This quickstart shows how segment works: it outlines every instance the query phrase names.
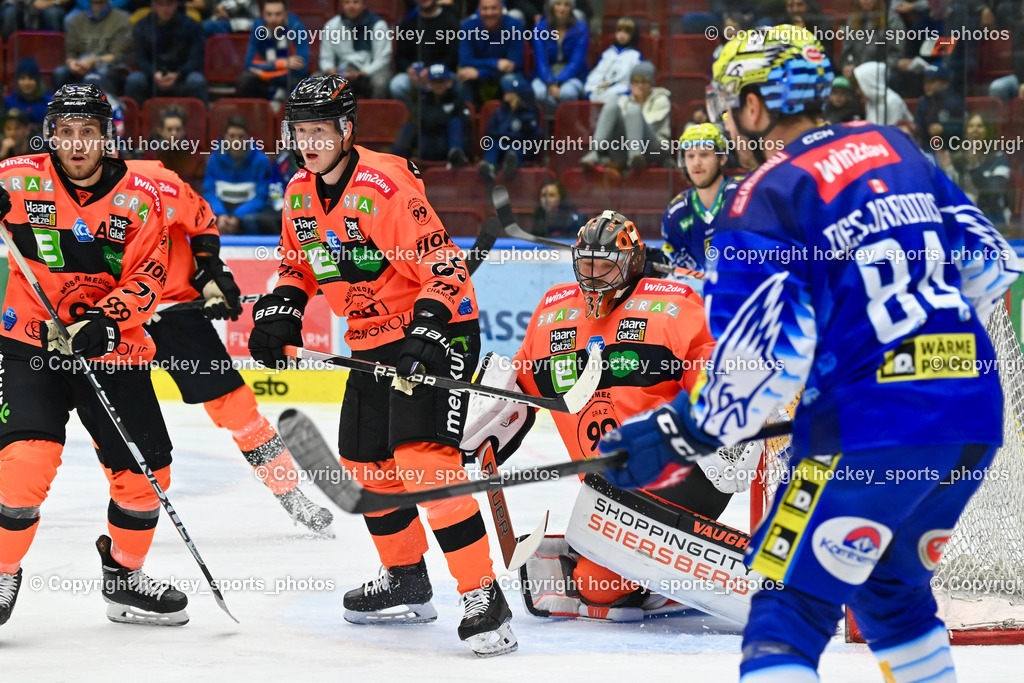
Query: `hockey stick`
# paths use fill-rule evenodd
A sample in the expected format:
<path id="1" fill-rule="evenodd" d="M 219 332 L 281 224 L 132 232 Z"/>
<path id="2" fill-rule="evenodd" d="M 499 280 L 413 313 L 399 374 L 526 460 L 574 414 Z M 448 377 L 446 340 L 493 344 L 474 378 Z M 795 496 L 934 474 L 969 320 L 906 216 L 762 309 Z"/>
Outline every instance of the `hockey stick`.
<path id="1" fill-rule="evenodd" d="M 504 563 L 507 569 L 514 571 L 523 565 L 536 551 L 545 536 L 550 511 L 545 511 L 543 520 L 531 534 L 519 541 L 514 531 L 503 489 L 494 488 L 486 492 Z M 492 441 L 488 439 L 482 444 L 477 453 L 481 472 L 489 477 L 499 474 Z"/>
<path id="2" fill-rule="evenodd" d="M 517 471 L 502 471 L 492 477 L 412 492 L 384 494 L 368 491 L 352 478 L 341 466 L 337 456 L 309 420 L 292 408 L 283 412 L 278 424 L 278 432 L 287 445 L 294 458 L 308 470 L 317 472 L 314 483 L 344 512 L 360 514 L 410 506 L 430 501 L 468 495 L 496 488 L 559 480 L 563 476 L 586 473 L 599 473 L 605 470 L 623 466 L 626 460 L 626 452 L 618 451 L 584 460 L 565 462 Z M 791 433 L 792 423 L 782 422 L 766 425 L 757 435 L 745 440 L 750 441 L 782 436 Z"/>
<path id="3" fill-rule="evenodd" d="M 476 240 L 466 253 L 465 261 L 470 275 L 486 260 L 488 255 L 501 231 L 501 224 L 495 218 L 491 217 L 484 222 L 481 231 Z M 162 314 L 186 310 L 201 309 L 206 305 L 206 299 L 196 299 L 191 301 L 162 303 L 157 306 L 156 312 Z M 239 296 L 239 304 L 249 304 L 254 303 L 267 294 L 251 294 Z M 316 295 L 321 295 L 323 291 L 318 291 Z"/>
<path id="4" fill-rule="evenodd" d="M 405 378 L 414 383 L 435 386 L 443 389 L 481 394 L 530 406 L 555 411 L 575 414 L 584 408 L 590 400 L 599 383 L 603 370 L 603 364 L 600 351 L 596 349 L 590 355 L 586 367 L 569 390 L 557 397 L 541 397 L 439 376 L 418 374 Z M 373 374 L 379 377 L 397 377 L 397 370 L 392 366 L 287 345 L 283 348 L 285 354 L 299 360 L 305 359 L 326 363 L 334 366 Z"/>
<path id="5" fill-rule="evenodd" d="M 555 240 L 534 235 L 521 228 L 516 221 L 510 205 L 510 199 L 506 187 L 498 185 L 493 189 L 492 199 L 498 219 L 502 224 L 505 232 L 511 237 L 550 248 L 567 252 L 571 251 L 571 245 Z M 704 273 L 688 269 L 674 267 L 665 263 L 651 262 L 650 267 L 654 270 L 664 273 L 690 277 L 697 279 L 704 279 Z"/>
<path id="6" fill-rule="evenodd" d="M 74 353 L 74 357 L 79 363 L 85 375 L 99 399 L 101 405 L 131 453 L 141 471 L 146 477 L 166 512 L 199 566 L 211 589 L 212 594 L 220 608 L 235 622 L 240 623 L 229 611 L 215 580 L 212 576 L 185 527 L 136 444 L 129 434 L 86 359 L 80 353 Z M 46 295 L 13 238 L 5 222 L 0 219 L 0 234 L 39 301 L 44 307 L 63 341 L 71 347 L 71 338 L 66 327 Z"/>

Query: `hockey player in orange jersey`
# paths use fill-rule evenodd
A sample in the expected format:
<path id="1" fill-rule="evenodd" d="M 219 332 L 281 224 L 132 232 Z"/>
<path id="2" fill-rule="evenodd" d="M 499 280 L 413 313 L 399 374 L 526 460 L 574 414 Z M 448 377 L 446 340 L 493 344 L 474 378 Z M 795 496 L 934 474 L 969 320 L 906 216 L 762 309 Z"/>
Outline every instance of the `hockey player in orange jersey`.
<path id="1" fill-rule="evenodd" d="M 418 170 L 411 162 L 356 145 L 356 102 L 349 82 L 337 75 L 307 78 L 298 85 L 288 98 L 282 136 L 301 166 L 286 188 L 281 243 L 282 257 L 276 289 L 256 304 L 249 346 L 254 358 L 271 367 L 284 362 L 284 345 L 300 345 L 303 308 L 319 287 L 335 314 L 349 319 L 345 338 L 355 357 L 396 366 L 402 377 L 420 372 L 468 379 L 479 352 L 478 312 L 473 286 L 461 255 L 426 199 Z M 368 374 L 350 373 L 340 417 L 339 448 L 343 465 L 368 489 L 384 493 L 421 489 L 466 480 L 459 450 L 466 403 L 462 395 L 397 379 L 393 389 Z M 477 502 L 469 496 L 424 504 L 427 520 L 457 582 L 464 613 L 458 635 L 480 656 L 500 655 L 518 647 L 510 626 L 511 612 L 494 578 L 486 532 Z M 344 595 L 345 619 L 357 623 L 405 623 L 435 620 L 432 591 L 423 557 L 428 543 L 416 508 L 402 508 L 364 517 L 384 568 L 377 578 Z"/>
<path id="2" fill-rule="evenodd" d="M 232 364 L 232 360 L 211 321 L 215 319 L 237 319 L 240 312 L 239 291 L 231 272 L 220 258 L 220 240 L 215 217 L 208 203 L 174 172 L 165 168 L 160 161 L 127 161 L 128 168 L 147 174 L 156 181 L 165 205 L 169 235 L 168 277 L 161 302 L 191 302 L 199 293 L 208 300 L 205 308 L 168 312 L 146 326 L 157 345 L 155 360 L 167 369 L 187 404 L 201 403 L 217 426 L 228 430 L 247 461 L 295 521 L 318 533 L 333 536 L 330 526 L 333 516 L 330 511 L 310 501 L 298 488 L 299 474 L 285 445 L 270 422 L 260 413 L 254 393 Z"/>
<path id="3" fill-rule="evenodd" d="M 550 413 L 572 460 L 594 457 L 600 438 L 624 420 L 693 388 L 714 344 L 706 325 L 702 300 L 688 285 L 643 276 L 647 251 L 633 223 L 620 213 L 607 211 L 585 223 L 573 248 L 573 265 L 577 282 L 558 285 L 548 291 L 533 314 L 524 339 L 514 359 L 487 359 L 480 381 L 489 385 L 520 390 L 536 396 L 556 396 L 570 388 L 596 344 L 606 364 L 598 389 L 587 406 L 577 414 Z M 664 609 L 667 599 L 604 567 L 600 558 L 583 557 L 549 537 L 540 553 L 558 555 L 564 576 L 548 576 L 550 585 L 571 583 L 575 590 L 523 593 L 531 612 L 540 616 L 584 617 L 629 620 Z M 532 424 L 528 407 L 496 400 L 491 407 L 476 401 L 468 419 L 463 450 L 475 452 L 486 439 L 494 439 L 497 462 L 508 459 Z M 712 481 L 698 472 L 679 486 L 658 491 L 660 499 L 713 519 L 722 513 L 730 498 L 730 482 Z M 528 584 L 542 585 L 527 563 Z"/>
<path id="4" fill-rule="evenodd" d="M 10 211 L 4 218 L 14 240 L 71 336 L 69 345 L 61 337 L 13 258 L 3 308 L 0 353 L 0 624 L 11 616 L 22 578 L 21 564 L 38 528 L 40 509 L 61 461 L 66 424 L 73 408 L 92 437 L 109 483 L 108 533 L 97 540 L 103 568 L 103 597 L 108 603 L 108 618 L 116 622 L 179 625 L 187 622 L 185 594 L 149 578 L 142 570 L 160 513 L 158 499 L 71 353 L 103 363 L 95 376 L 131 432 L 159 484 L 166 490 L 170 482 L 171 445 L 145 365 L 155 355 L 154 343 L 142 326 L 155 311 L 165 283 L 168 241 L 160 195 L 153 181 L 110 156 L 115 142 L 111 107 L 104 94 L 92 84 L 61 87 L 48 106 L 43 129 L 51 153 L 13 158 L 0 163 L 0 200 Z"/>

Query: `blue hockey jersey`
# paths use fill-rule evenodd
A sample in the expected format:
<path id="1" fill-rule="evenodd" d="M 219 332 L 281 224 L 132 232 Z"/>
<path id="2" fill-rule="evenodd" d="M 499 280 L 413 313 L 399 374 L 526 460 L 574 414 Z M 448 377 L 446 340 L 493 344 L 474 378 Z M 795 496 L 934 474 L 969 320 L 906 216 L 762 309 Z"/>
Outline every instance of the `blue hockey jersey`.
<path id="1" fill-rule="evenodd" d="M 721 208 L 725 205 L 745 176 L 735 176 L 725 178 L 711 207 L 705 208 L 698 197 L 696 188 L 690 188 L 676 195 L 671 201 L 662 218 L 661 231 L 664 242 L 662 249 L 673 267 L 704 271 L 705 265 L 705 254 L 714 230 L 714 221 Z"/>
<path id="2" fill-rule="evenodd" d="M 719 255 L 707 264 L 706 307 L 712 334 L 717 339 L 706 383 L 693 390 L 693 416 L 704 431 L 730 445 L 757 432 L 768 415 L 787 404 L 806 385 L 795 418 L 794 441 L 798 457 L 913 444 L 1002 442 L 1002 397 L 992 346 L 983 325 L 1021 270 L 1016 254 L 984 216 L 944 174 L 926 159 L 912 139 L 896 129 L 853 122 L 814 129 L 785 147 L 748 176 L 719 215 L 712 243 Z"/>

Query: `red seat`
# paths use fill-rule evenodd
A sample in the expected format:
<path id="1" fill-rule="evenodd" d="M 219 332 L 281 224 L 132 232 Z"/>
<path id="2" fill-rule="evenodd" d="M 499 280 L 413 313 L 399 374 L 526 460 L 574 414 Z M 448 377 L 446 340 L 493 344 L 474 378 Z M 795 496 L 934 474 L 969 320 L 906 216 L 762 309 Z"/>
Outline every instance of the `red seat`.
<path id="1" fill-rule="evenodd" d="M 618 210 L 620 201 L 622 182 L 621 174 L 613 169 L 607 169 L 603 172 L 595 172 L 585 171 L 580 168 L 572 168 L 561 174 L 561 180 L 566 189 L 568 197 L 579 207 L 582 214 L 597 214 L 607 209 Z"/>
<path id="2" fill-rule="evenodd" d="M 8 38 L 6 44 L 6 64 L 5 81 L 12 90 L 14 86 L 14 76 L 18 64 L 24 57 L 33 57 L 39 65 L 41 75 L 51 82 L 54 70 L 65 63 L 65 36 L 63 32 L 43 31 L 17 31 Z"/>
<path id="3" fill-rule="evenodd" d="M 555 175 L 549 168 L 520 168 L 516 175 L 514 181 L 505 183 L 510 195 L 511 204 L 514 210 L 532 211 L 539 203 L 539 196 L 540 188 L 549 181 L 555 180 Z"/>
<path id="4" fill-rule="evenodd" d="M 619 211 L 635 222 L 641 233 L 641 237 L 646 240 L 660 239 L 660 224 L 661 218 L 671 199 L 682 190 L 689 186 L 682 171 L 677 169 L 657 168 L 653 167 L 627 174 L 622 183 L 622 198 Z"/>
<path id="5" fill-rule="evenodd" d="M 409 120 L 409 113 L 404 103 L 398 100 L 377 100 L 367 99 L 357 101 L 358 133 L 359 144 L 380 151 L 389 151 L 401 128 Z"/>
<path id="6" fill-rule="evenodd" d="M 604 15 L 617 17 L 626 16 L 632 17 L 642 15 L 659 22 L 664 21 L 667 16 L 667 8 L 664 0 L 607 0 L 604 4 Z"/>
<path id="7" fill-rule="evenodd" d="M 276 143 L 279 137 L 278 120 L 276 114 L 268 101 L 263 99 L 241 98 L 224 98 L 213 103 L 209 112 L 208 136 L 211 141 L 222 138 L 228 118 L 239 114 L 247 121 L 252 138 L 261 143 L 263 152 L 272 158 L 277 154 Z"/>
<path id="8" fill-rule="evenodd" d="M 556 110 L 554 124 L 554 141 L 565 146 L 565 150 L 561 153 L 551 152 L 550 165 L 557 173 L 576 167 L 580 158 L 587 152 L 603 104 L 586 101 L 562 102 Z M 575 149 L 581 141 L 584 149 Z"/>
<path id="9" fill-rule="evenodd" d="M 464 209 L 477 212 L 482 215 L 489 205 L 486 185 L 474 167 L 451 168 L 441 167 L 431 167 L 422 172 L 427 197 L 434 209 L 439 213 L 443 210 Z"/>
<path id="10" fill-rule="evenodd" d="M 704 13 L 708 12 L 708 3 L 704 0 L 670 0 L 668 4 L 669 6 L 669 15 L 672 16 L 682 15 L 688 13 Z"/>
<path id="11" fill-rule="evenodd" d="M 142 136 L 147 138 L 153 135 L 155 129 L 159 122 L 160 112 L 169 107 L 174 106 L 181 110 L 185 116 L 186 137 L 190 140 L 199 140 L 199 151 L 204 152 L 210 151 L 207 145 L 206 131 L 208 111 L 204 102 L 196 98 L 150 98 L 144 104 L 141 118 Z"/>
<path id="12" fill-rule="evenodd" d="M 312 12 L 317 12 L 331 17 L 335 12 L 335 3 L 331 0 L 289 0 L 288 7 L 289 11 L 298 15 L 303 13 Z"/>
<path id="13" fill-rule="evenodd" d="M 245 59 L 247 52 L 250 34 L 231 33 L 233 34 L 219 34 L 208 37 L 205 44 L 204 63 L 204 71 L 211 94 L 220 95 L 234 95 L 236 91 L 235 83 L 238 77 L 245 69 Z"/>
<path id="14" fill-rule="evenodd" d="M 657 84 L 670 90 L 673 101 L 691 101 L 705 98 L 707 85 L 709 84 L 709 78 L 701 74 L 676 74 L 671 76 L 659 78 Z"/>
<path id="15" fill-rule="evenodd" d="M 435 206 L 435 211 L 451 237 L 475 237 L 480 233 L 480 229 L 483 222 L 483 212 L 477 210 L 464 208 L 440 209 Z"/>
<path id="16" fill-rule="evenodd" d="M 140 118 L 140 111 L 139 106 L 136 101 L 128 97 L 120 97 L 122 108 L 122 113 L 124 120 L 124 135 L 134 149 L 138 147 L 139 137 L 142 133 Z"/>
<path id="17" fill-rule="evenodd" d="M 673 35 L 669 40 L 664 51 L 664 60 L 662 72 L 673 76 L 689 74 L 710 74 L 713 63 L 712 55 L 718 44 L 714 41 L 708 40 L 704 35 Z"/>

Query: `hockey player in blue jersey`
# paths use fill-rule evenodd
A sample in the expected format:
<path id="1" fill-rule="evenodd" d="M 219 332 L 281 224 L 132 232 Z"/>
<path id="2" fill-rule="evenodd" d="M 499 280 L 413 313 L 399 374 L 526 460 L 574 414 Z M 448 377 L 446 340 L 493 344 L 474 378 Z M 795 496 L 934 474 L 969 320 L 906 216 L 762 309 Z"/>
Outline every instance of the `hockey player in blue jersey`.
<path id="1" fill-rule="evenodd" d="M 718 127 L 710 123 L 691 126 L 679 138 L 679 165 L 693 187 L 682 191 L 673 198 L 662 219 L 661 231 L 664 242 L 662 249 L 673 267 L 702 271 L 705 267 L 705 254 L 712 235 L 715 218 L 726 201 L 737 188 L 742 177 L 724 175 L 728 154 L 728 143 Z M 700 292 L 704 283 L 694 278 L 686 278 L 686 283 Z"/>
<path id="2" fill-rule="evenodd" d="M 707 106 L 715 121 L 723 117 L 733 140 L 748 142 L 759 165 L 722 210 L 712 243 L 720 255 L 709 264 L 705 291 L 710 329 L 717 341 L 706 377 L 691 393 L 624 424 L 602 440 L 601 450 L 628 449 L 628 465 L 606 474 L 614 485 L 636 488 L 674 473 L 676 479 L 702 455 L 756 433 L 768 415 L 791 400 L 805 386 L 796 415 L 789 477 L 750 542 L 746 562 L 776 584 L 755 594 L 743 640 L 741 681 L 815 681 L 820 654 L 835 631 L 843 603 L 850 607 L 888 682 L 956 680 L 948 637 L 929 585 L 946 540 L 1002 439 L 1002 398 L 993 348 L 983 325 L 1021 270 L 1015 254 L 978 208 L 897 129 L 860 123 L 818 126 L 817 113 L 828 95 L 833 72 L 812 34 L 793 26 L 776 26 L 742 34 L 725 45 L 715 65 Z M 770 143 L 784 146 L 766 161 L 762 152 Z"/>

